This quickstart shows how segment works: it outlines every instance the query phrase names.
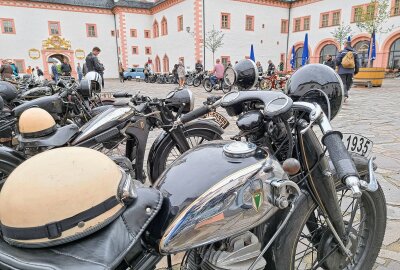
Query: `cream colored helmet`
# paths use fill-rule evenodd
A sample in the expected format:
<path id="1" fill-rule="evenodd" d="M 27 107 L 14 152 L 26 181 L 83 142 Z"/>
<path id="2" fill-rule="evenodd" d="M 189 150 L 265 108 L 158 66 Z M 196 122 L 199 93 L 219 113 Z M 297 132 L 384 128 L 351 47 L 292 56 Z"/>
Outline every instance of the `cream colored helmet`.
<path id="1" fill-rule="evenodd" d="M 30 108 L 23 112 L 20 117 L 18 123 L 18 128 L 20 133 L 22 137 L 27 138 L 35 138 L 39 137 L 46 136 L 56 131 L 56 124 L 53 118 L 46 110 L 39 108 Z"/>
<path id="2" fill-rule="evenodd" d="M 92 149 L 77 147 L 67 147 L 47 151 L 30 158 L 14 170 L 6 181 L 0 194 L 0 212 L 1 228 L 4 240 L 13 245 L 32 248 L 47 247 L 67 243 L 91 234 L 107 225 L 119 216 L 125 208 L 136 196 L 131 178 L 126 174 L 110 159 L 105 155 Z"/>

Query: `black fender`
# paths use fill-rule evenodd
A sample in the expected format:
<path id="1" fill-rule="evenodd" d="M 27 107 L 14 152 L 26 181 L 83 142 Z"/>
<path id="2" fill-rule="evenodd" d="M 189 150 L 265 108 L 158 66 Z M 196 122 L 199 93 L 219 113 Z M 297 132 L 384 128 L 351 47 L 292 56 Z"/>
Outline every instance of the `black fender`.
<path id="1" fill-rule="evenodd" d="M 149 177 L 150 182 L 152 183 L 157 179 L 153 179 L 152 171 L 152 167 L 154 166 L 156 158 L 160 149 L 162 146 L 164 141 L 171 139 L 171 134 L 163 130 L 155 140 L 152 145 L 149 151 L 147 163 L 147 169 Z M 188 130 L 194 130 L 198 129 L 207 130 L 213 132 L 220 138 L 224 131 L 218 124 L 213 121 L 202 119 L 198 119 L 187 123 L 182 126 L 183 131 Z"/>
<path id="2" fill-rule="evenodd" d="M 26 159 L 23 154 L 11 148 L 4 146 L 0 146 L 0 172 L 8 176 L 13 170 L 23 162 L 26 160 Z M 2 179 L 0 182 L 0 189 L 4 183 Z"/>

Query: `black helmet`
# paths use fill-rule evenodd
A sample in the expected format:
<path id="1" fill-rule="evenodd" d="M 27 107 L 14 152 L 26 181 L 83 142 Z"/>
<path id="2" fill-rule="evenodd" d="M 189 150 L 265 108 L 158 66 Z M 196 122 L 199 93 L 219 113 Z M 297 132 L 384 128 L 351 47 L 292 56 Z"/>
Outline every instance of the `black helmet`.
<path id="1" fill-rule="evenodd" d="M 0 95 L 3 99 L 3 100 L 7 102 L 11 101 L 17 97 L 17 92 L 18 94 L 16 87 L 12 84 L 8 82 L 4 81 L 0 81 Z"/>
<path id="2" fill-rule="evenodd" d="M 344 89 L 342 81 L 338 74 L 331 68 L 325 65 L 319 64 L 309 64 L 302 67 L 293 74 L 287 83 L 286 88 L 286 94 L 296 101 L 316 102 L 321 106 L 327 116 L 329 116 L 327 101 L 329 98 L 330 108 L 330 119 L 332 120 L 339 112 L 342 106 L 344 93 Z"/>

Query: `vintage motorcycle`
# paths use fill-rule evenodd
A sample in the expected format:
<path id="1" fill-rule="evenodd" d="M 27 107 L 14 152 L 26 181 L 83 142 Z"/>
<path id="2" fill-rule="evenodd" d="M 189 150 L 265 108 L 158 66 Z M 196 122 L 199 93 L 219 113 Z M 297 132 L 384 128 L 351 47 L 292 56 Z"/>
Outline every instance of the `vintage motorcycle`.
<path id="1" fill-rule="evenodd" d="M 17 136 L 19 144 L 15 152 L 5 148 L 0 148 L 0 169 L 3 173 L 3 179 L 0 184 L 4 183 L 11 171 L 27 158 L 47 150 L 64 146 L 81 146 L 95 149 L 111 156 L 116 155 L 126 157 L 125 165 L 132 169 L 137 180 L 144 182 L 147 178 L 144 171 L 145 151 L 150 131 L 157 128 L 164 130 L 157 138 L 149 151 L 147 163 L 149 180 L 153 183 L 167 166 L 171 163 L 182 153 L 204 142 L 222 138 L 223 129 L 216 122 L 203 119 L 198 119 L 192 122 L 186 121 L 176 122 L 176 117 L 191 111 L 194 103 L 194 99 L 189 88 L 178 91 L 172 91 L 165 99 L 153 98 L 136 94 L 129 102 L 119 101 L 113 106 L 108 106 L 106 110 L 101 113 L 80 128 L 75 123 L 57 128 L 54 133 L 45 136 L 25 137 L 22 133 Z M 119 98 L 133 97 L 126 93 L 118 93 L 113 96 Z M 210 96 L 208 104 L 212 104 L 215 100 Z M 26 119 L 30 122 L 41 121 L 33 119 Z M 14 157 L 9 158 L 11 153 L 15 153 Z"/>
<path id="2" fill-rule="evenodd" d="M 283 76 L 285 77 L 280 76 L 277 74 L 273 74 L 273 75 L 265 77 L 262 78 L 259 83 L 259 88 L 262 90 L 270 90 L 274 89 L 281 90 L 281 91 L 285 89 L 285 86 L 287 81 L 290 77 L 289 75 Z"/>
<path id="3" fill-rule="evenodd" d="M 214 90 L 222 90 L 224 94 L 225 93 L 227 93 L 232 90 L 232 86 L 228 86 L 223 79 L 218 79 L 214 86 L 212 86 L 211 79 L 211 75 L 205 75 L 203 81 L 202 80 L 203 86 L 203 87 L 207 92 L 211 92 Z"/>
<path id="4" fill-rule="evenodd" d="M 37 249 L 24 249 L 8 245 L 5 241 L 0 240 L 0 265 L 13 269 L 153 269 L 163 256 L 167 256 L 171 270 L 171 254 L 185 252 L 180 269 L 199 270 L 238 269 L 278 269 L 372 269 L 384 236 L 386 217 L 386 207 L 384 195 L 374 175 L 373 160 L 365 157 L 370 151 L 371 141 L 354 140 L 354 151 L 360 149 L 358 158 L 351 156 L 342 140 L 341 133 L 333 130 L 330 121 L 340 110 L 343 100 L 343 86 L 335 71 L 318 64 L 301 67 L 292 77 L 287 88 L 287 93 L 264 91 L 244 91 L 227 93 L 218 103 L 231 115 L 238 116 L 237 126 L 241 130 L 236 139 L 243 138 L 247 141 L 219 141 L 203 144 L 188 151 L 178 158 L 159 178 L 153 188 L 138 187 L 132 192 L 134 200 L 119 217 L 106 227 L 84 238 L 63 245 Z M 225 73 L 225 81 L 230 85 L 237 83 L 241 89 L 249 89 L 256 84 L 257 76 L 254 63 L 244 59 Z M 62 236 L 63 228 L 56 222 L 48 225 L 47 238 Z M 318 128 L 322 135 L 323 148 L 312 128 Z M 190 112 L 189 117 L 205 111 L 206 105 Z"/>

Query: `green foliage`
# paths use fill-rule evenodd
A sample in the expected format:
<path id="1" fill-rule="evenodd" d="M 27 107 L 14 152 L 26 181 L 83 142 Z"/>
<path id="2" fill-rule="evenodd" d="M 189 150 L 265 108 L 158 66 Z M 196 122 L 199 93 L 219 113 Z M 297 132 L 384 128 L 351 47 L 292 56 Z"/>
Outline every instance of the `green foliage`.
<path id="1" fill-rule="evenodd" d="M 356 24 L 360 31 L 365 32 L 372 34 L 375 30 L 375 33 L 387 33 L 391 31 L 394 27 L 393 25 L 387 27 L 386 23 L 390 17 L 390 0 L 372 0 L 368 6 L 366 10 L 365 8 L 360 15 L 360 20 Z"/>
<path id="2" fill-rule="evenodd" d="M 224 36 L 224 32 L 223 34 L 222 31 L 215 30 L 214 27 L 212 30 L 207 32 L 206 34 L 205 41 L 205 47 L 212 52 L 213 56 L 213 63 L 214 61 L 214 55 L 216 51 L 224 45 L 223 40 Z"/>
<path id="3" fill-rule="evenodd" d="M 344 44 L 348 37 L 352 35 L 352 29 L 350 25 L 344 24 L 344 22 L 340 22 L 342 23 L 336 28 L 335 28 L 333 32 L 331 32 L 332 36 L 336 39 L 340 46 L 341 46 Z"/>

